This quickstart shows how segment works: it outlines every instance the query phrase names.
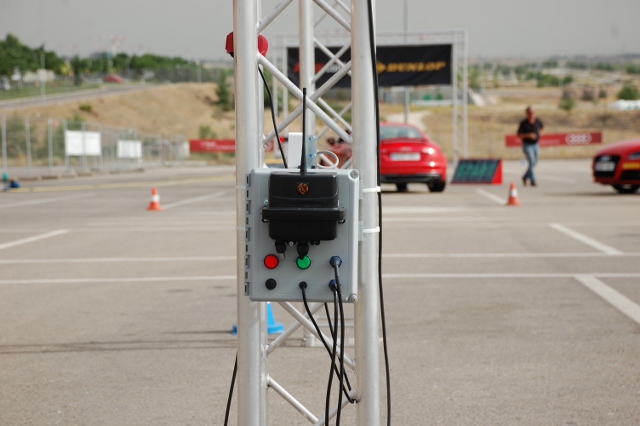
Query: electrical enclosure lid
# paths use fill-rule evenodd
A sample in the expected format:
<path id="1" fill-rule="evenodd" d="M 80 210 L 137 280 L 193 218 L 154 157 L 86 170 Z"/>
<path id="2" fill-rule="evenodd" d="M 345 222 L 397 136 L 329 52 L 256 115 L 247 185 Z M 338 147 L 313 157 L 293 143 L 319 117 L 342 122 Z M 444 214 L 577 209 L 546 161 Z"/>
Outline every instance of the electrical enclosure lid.
<path id="1" fill-rule="evenodd" d="M 314 169 L 302 175 L 297 171 L 286 171 L 262 168 L 255 169 L 247 176 L 245 252 L 245 294 L 255 301 L 302 301 L 300 282 L 307 282 L 306 295 L 308 301 L 333 302 L 333 293 L 328 285 L 335 279 L 334 270 L 329 261 L 334 256 L 339 256 L 342 261 L 339 272 L 343 302 L 355 302 L 357 298 L 358 211 L 360 184 L 357 170 L 343 170 L 339 169 L 323 170 Z"/>

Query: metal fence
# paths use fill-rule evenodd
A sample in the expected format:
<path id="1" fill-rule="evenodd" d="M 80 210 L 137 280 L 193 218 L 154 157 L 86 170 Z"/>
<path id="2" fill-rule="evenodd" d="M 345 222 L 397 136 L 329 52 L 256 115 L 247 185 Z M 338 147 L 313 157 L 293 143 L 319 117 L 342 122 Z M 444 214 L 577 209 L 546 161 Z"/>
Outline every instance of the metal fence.
<path id="1" fill-rule="evenodd" d="M 8 115 L 1 115 L 0 121 L 2 172 L 20 178 L 33 178 L 95 172 L 107 172 L 178 163 L 183 163 L 189 154 L 189 143 L 183 135 L 144 134 L 133 128 L 106 126 L 94 123 L 61 119 Z M 70 140 L 75 131 L 81 142 L 80 149 L 71 149 Z M 90 150 L 87 145 L 88 140 L 94 143 Z M 138 149 L 127 149 L 127 144 Z"/>

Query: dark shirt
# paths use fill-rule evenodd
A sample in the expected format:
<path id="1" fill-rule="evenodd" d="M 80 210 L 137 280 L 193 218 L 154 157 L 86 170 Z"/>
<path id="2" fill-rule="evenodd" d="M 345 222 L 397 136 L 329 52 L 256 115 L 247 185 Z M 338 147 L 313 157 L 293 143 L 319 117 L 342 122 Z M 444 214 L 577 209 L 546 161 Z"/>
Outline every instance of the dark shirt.
<path id="1" fill-rule="evenodd" d="M 536 133 L 536 138 L 534 139 L 527 138 L 523 138 L 523 144 L 534 144 L 538 142 L 540 136 L 540 132 L 544 127 L 543 123 L 538 119 L 536 118 L 535 122 L 531 123 L 526 119 L 521 121 L 518 129 L 517 134 L 528 133 Z"/>

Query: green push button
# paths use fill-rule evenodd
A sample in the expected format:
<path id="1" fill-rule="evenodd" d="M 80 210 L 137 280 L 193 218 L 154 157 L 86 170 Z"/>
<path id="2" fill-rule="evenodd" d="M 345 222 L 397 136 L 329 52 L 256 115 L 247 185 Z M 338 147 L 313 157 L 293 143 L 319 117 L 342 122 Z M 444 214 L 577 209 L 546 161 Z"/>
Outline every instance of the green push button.
<path id="1" fill-rule="evenodd" d="M 311 261 L 309 257 L 307 256 L 301 257 L 303 258 L 298 257 L 296 261 L 297 266 L 301 269 L 307 269 L 310 267 Z"/>

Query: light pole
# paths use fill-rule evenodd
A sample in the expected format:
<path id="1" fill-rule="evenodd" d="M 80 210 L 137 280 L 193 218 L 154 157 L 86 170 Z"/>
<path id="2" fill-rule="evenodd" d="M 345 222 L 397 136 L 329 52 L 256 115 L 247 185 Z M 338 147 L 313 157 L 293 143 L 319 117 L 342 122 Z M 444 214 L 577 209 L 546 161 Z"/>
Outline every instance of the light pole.
<path id="1" fill-rule="evenodd" d="M 410 99 L 410 90 L 411 90 L 409 86 L 405 86 L 405 100 L 404 119 L 404 123 L 408 123 L 409 119 Z M 404 0 L 404 25 L 403 27 L 405 35 L 405 42 L 407 42 L 408 38 L 408 0 Z"/>
<path id="2" fill-rule="evenodd" d="M 41 85 L 41 95 L 43 104 L 46 104 L 46 75 L 45 62 L 44 51 L 41 51 L 40 54 L 41 70 L 39 74 Z"/>

